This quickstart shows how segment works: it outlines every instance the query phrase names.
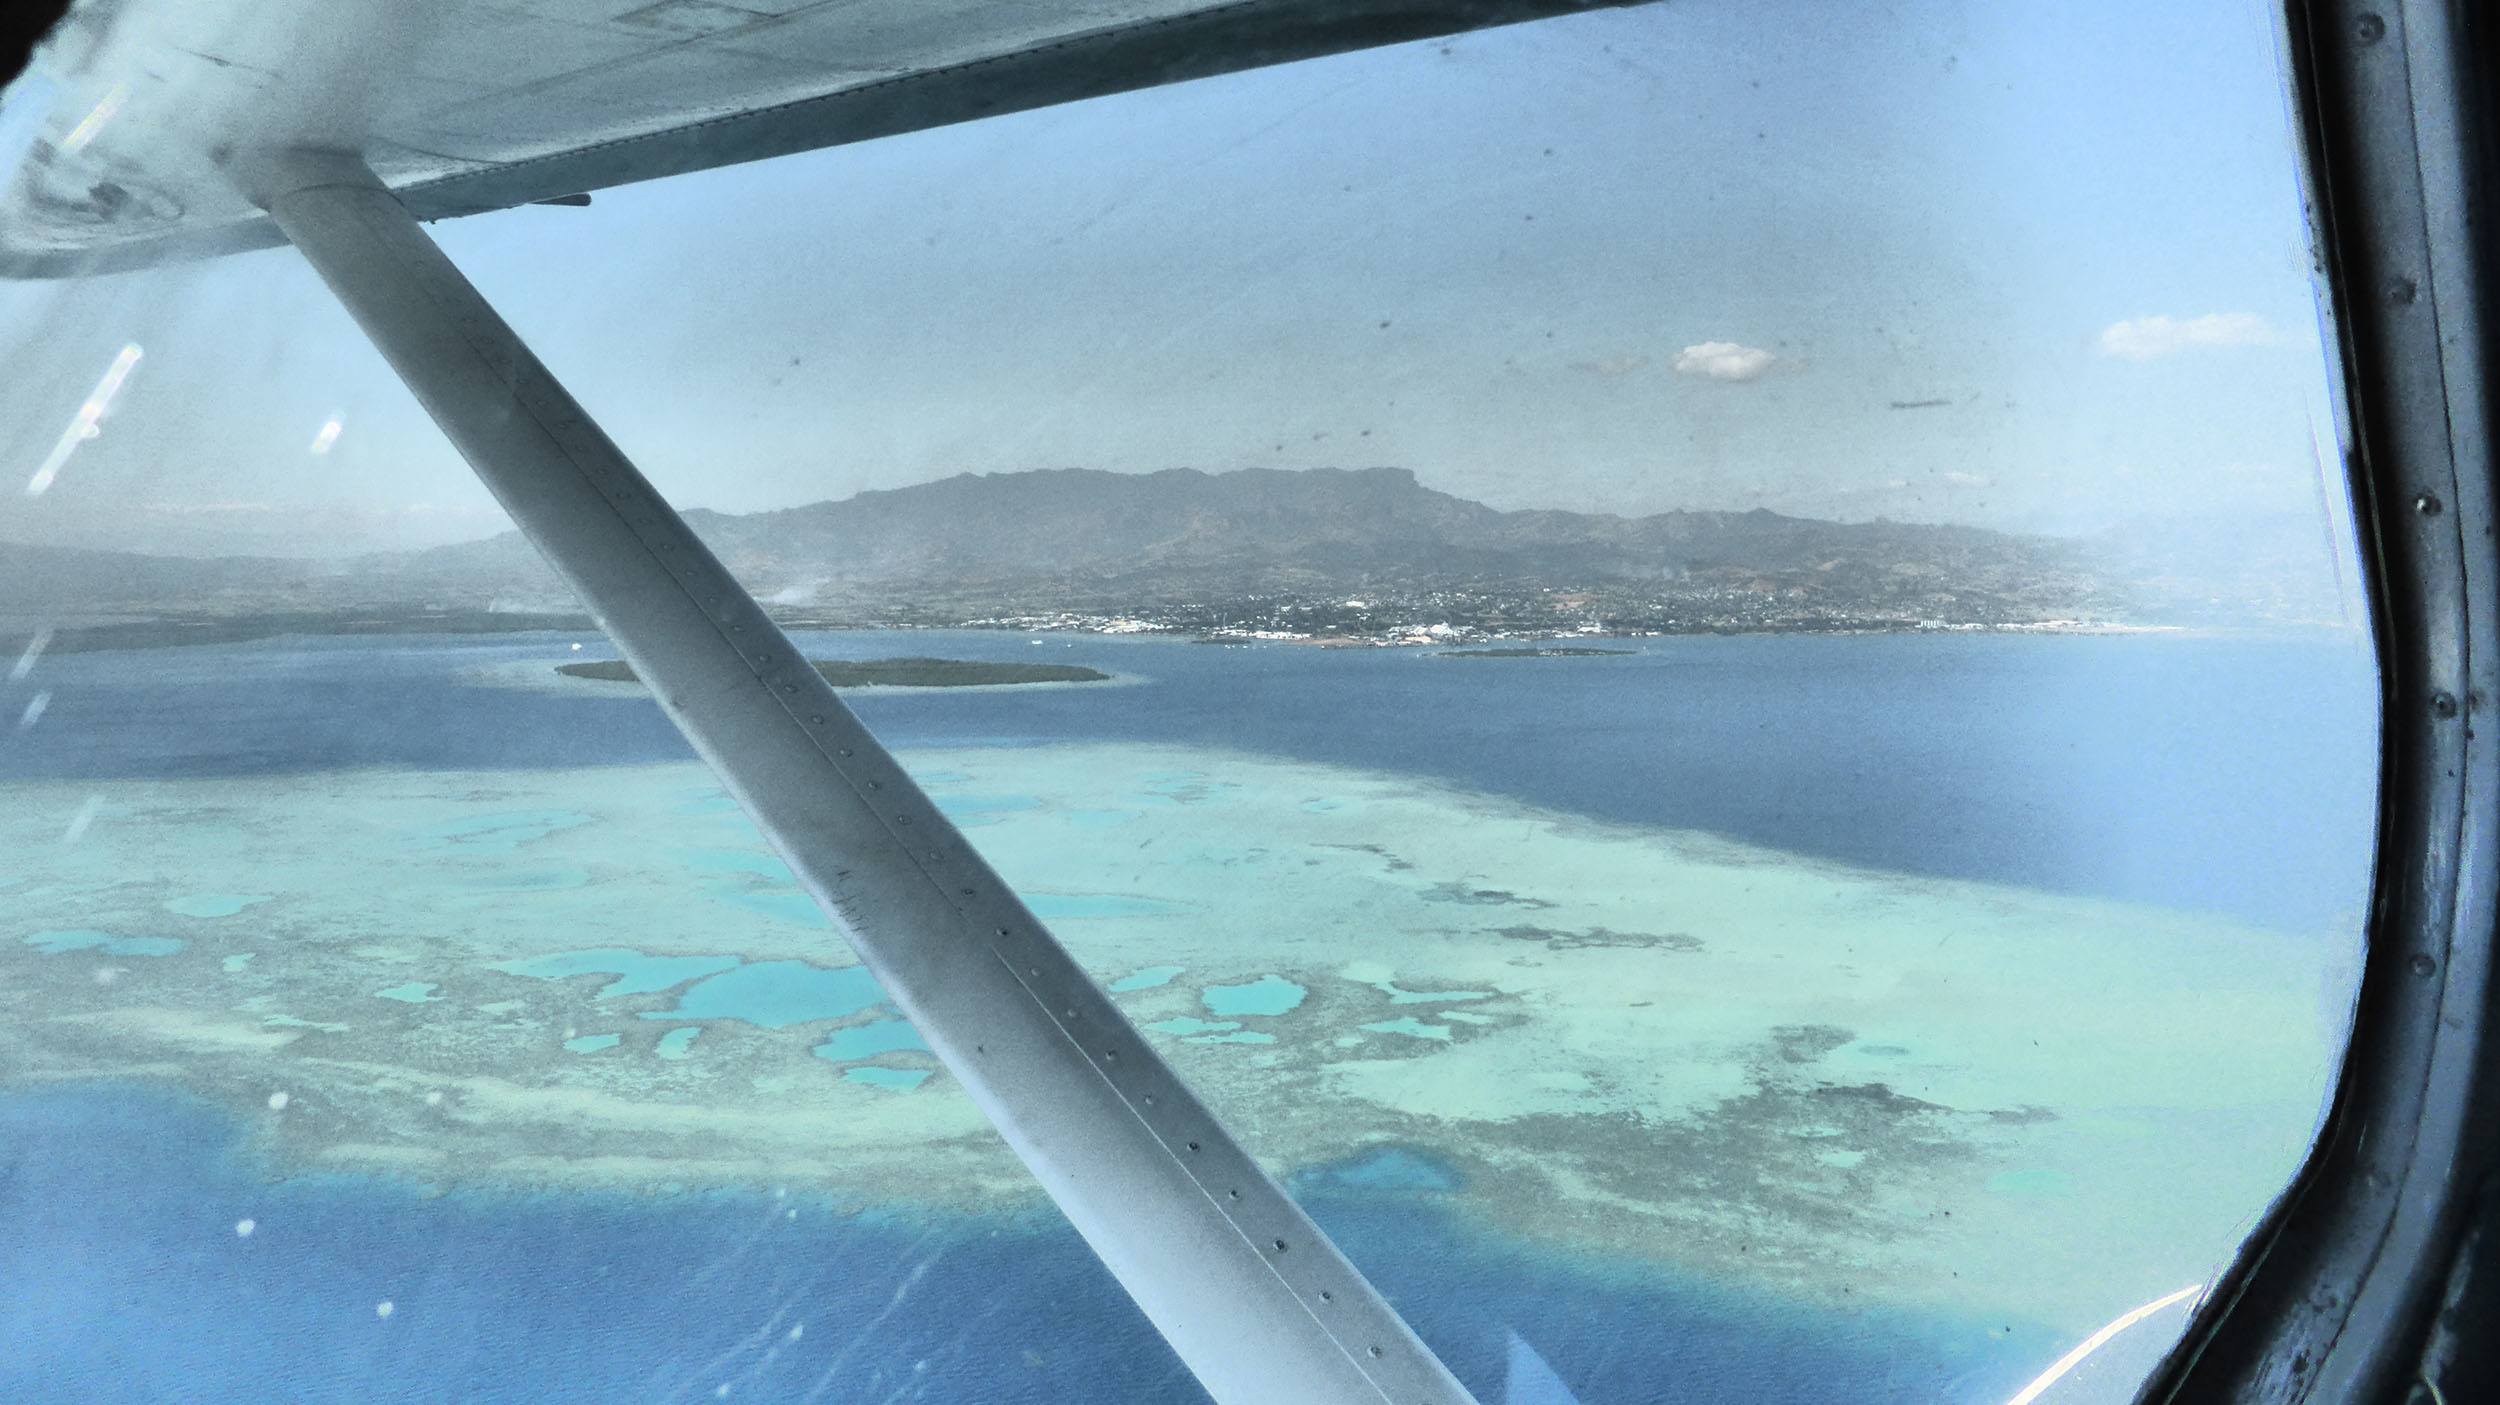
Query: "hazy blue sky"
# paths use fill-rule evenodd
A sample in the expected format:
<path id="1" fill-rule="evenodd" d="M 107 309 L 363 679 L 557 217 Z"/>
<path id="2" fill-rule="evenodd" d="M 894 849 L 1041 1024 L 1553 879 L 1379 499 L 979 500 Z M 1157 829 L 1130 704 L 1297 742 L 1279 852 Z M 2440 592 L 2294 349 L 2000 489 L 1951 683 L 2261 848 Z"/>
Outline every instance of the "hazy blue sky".
<path id="1" fill-rule="evenodd" d="M 1431 485 L 1496 504 L 1633 512 L 1712 506 L 2079 531 L 2139 517 L 2307 511 L 2318 495 L 2310 426 L 2325 410 L 2317 321 L 2270 18 L 2260 3 L 1765 5 L 1684 0 L 1204 82 L 599 194 L 590 210 L 531 208 L 435 226 L 436 235 L 645 469 L 680 503 L 740 511 L 973 471 L 1405 465 Z M 484 534 L 501 515 L 295 256 L 283 250 L 71 286 L 0 285 L 0 537 L 165 549 L 340 551 Z M 146 348 L 109 415 L 39 497 L 20 491 L 127 342 Z M 334 412 L 344 424 L 325 454 L 311 446 Z"/>

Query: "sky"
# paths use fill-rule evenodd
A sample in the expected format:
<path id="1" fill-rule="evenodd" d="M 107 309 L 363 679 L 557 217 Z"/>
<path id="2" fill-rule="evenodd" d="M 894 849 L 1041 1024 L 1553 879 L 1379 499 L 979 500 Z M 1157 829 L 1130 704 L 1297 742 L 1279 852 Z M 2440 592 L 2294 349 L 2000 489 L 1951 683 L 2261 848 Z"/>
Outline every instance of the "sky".
<path id="1" fill-rule="evenodd" d="M 2333 438 L 2319 316 L 2272 18 L 2260 2 L 2085 6 L 1989 0 L 1840 6 L 1681 0 L 1304 63 L 601 192 L 589 209 L 528 208 L 433 225 L 435 237 L 673 501 L 733 512 L 783 507 L 969 472 L 1404 466 L 1427 485 L 1494 505 L 1640 514 L 1693 507 L 2070 532 L 2318 512 L 2317 437 Z M 282 249 L 73 283 L 0 287 L 0 539 L 157 551 L 323 555 L 460 540 L 503 529 L 503 516 L 295 254 Z M 119 384 L 85 438 L 81 408 L 113 374 Z"/>

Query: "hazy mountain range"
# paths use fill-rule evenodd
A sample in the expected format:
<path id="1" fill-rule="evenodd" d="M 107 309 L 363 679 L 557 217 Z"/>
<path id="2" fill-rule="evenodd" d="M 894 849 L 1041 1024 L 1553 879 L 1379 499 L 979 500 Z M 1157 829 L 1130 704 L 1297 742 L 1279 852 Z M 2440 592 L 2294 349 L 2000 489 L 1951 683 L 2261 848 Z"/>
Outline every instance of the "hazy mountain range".
<path id="1" fill-rule="evenodd" d="M 789 609 L 886 617 L 905 607 L 943 619 L 1056 610 L 1133 610 L 1298 594 L 1430 597 L 1436 592 L 1602 591 L 1610 600 L 1755 598 L 1804 614 L 1961 620 L 2335 617 L 2331 566 L 2314 526 L 2286 550 L 2244 555 L 2254 565 L 2164 554 L 2141 543 L 2027 536 L 1961 526 L 1835 522 L 1753 512 L 1673 512 L 1638 518 L 1557 511 L 1501 511 L 1428 488 L 1403 469 L 1355 470 L 1117 473 L 1072 469 L 958 477 L 778 511 L 686 514 L 697 531 L 755 593 Z M 328 561 L 239 557 L 179 558 L 0 543 L 0 607 L 15 618 L 338 608 L 574 609 L 570 594 L 516 532 L 473 543 Z"/>

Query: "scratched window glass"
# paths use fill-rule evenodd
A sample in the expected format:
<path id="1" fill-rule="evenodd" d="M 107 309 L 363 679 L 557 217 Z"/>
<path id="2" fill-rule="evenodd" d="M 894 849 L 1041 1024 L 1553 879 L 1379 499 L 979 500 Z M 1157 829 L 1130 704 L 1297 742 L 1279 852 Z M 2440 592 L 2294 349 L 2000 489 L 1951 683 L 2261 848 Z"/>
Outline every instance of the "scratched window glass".
<path id="1" fill-rule="evenodd" d="M 301 254 L 254 213 L 255 147 L 200 144 L 270 94 L 316 91 L 286 141 L 356 148 L 1159 1054 L 1482 1402 L 2125 1401 L 2306 1154 L 2345 1043 L 2372 861 L 2377 681 L 2274 29 L 2256 7 L 1737 6 L 1638 6 L 1309 59 L 591 190 L 527 187 L 532 134 L 587 109 L 608 138 L 1038 40 L 880 0 L 766 21 L 730 6 L 465 5 L 437 28 L 368 6 L 85 4 L 0 107 L 0 953 L 0 1388 L 11 1401 L 1199 1401 L 1207 1396 L 894 1001 Z M 1083 29 L 1194 7 L 1073 5 Z"/>

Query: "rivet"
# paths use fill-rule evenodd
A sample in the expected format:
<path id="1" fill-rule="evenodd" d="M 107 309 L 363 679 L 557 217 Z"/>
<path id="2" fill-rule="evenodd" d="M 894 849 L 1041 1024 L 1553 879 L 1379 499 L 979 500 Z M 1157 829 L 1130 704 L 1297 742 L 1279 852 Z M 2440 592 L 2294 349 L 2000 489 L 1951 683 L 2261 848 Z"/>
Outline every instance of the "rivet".
<path id="1" fill-rule="evenodd" d="M 1118 1054 L 1116 1049 L 1107 1049 L 1103 1051 L 1103 1057 L 1106 1062 L 1116 1062 L 1118 1058 Z"/>
<path id="2" fill-rule="evenodd" d="M 1241 1197 L 1241 1192 L 1237 1189 L 1228 1189 L 1228 1198 L 1238 1201 Z"/>
<path id="3" fill-rule="evenodd" d="M 2431 710 L 2436 717 L 2442 720 L 2453 719 L 2457 713 L 2457 704 L 2455 698 L 2449 693 L 2442 691 L 2433 693 L 2431 700 Z"/>
<path id="4" fill-rule="evenodd" d="M 2436 517 L 2444 509 L 2440 499 L 2433 495 L 2424 494 L 2416 497 L 2413 505 L 2418 514 L 2427 517 Z"/>
<path id="5" fill-rule="evenodd" d="M 1275 1253 L 1281 1254 L 1287 1252 L 1288 1246 L 1286 1240 L 1280 1238 L 1272 1241 Z"/>
<path id="6" fill-rule="evenodd" d="M 2427 978 L 2435 973 L 2437 966 L 2432 956 L 2418 953 L 2411 958 L 2409 965 L 2412 971 L 2416 976 Z"/>
<path id="7" fill-rule="evenodd" d="M 853 755 L 852 749 L 848 748 L 838 748 L 837 754 L 841 757 L 847 758 Z"/>
<path id="8" fill-rule="evenodd" d="M 2413 279 L 2400 277 L 2393 280 L 2389 287 L 2389 300 L 2397 306 L 2409 306 L 2415 303 L 2418 297 L 2418 285 Z"/>
<path id="9" fill-rule="evenodd" d="M 2365 13 L 2359 17 L 2355 24 L 2355 35 L 2362 44 L 2374 44 L 2384 37 L 2386 30 L 2385 20 L 2375 13 Z"/>
<path id="10" fill-rule="evenodd" d="M 1328 1290 L 1321 1290 L 1318 1296 L 1322 1302 L 1333 1302 L 1333 1293 Z"/>
<path id="11" fill-rule="evenodd" d="M 810 721 L 812 725 L 823 726 L 825 719 L 821 714 L 811 715 Z M 849 753 L 845 752 L 842 754 L 846 755 Z"/>
<path id="12" fill-rule="evenodd" d="M 1368 1347 L 1368 1352 L 1372 1357 L 1377 1358 L 1383 1356 L 1383 1349 L 1376 1345 Z"/>
<path id="13" fill-rule="evenodd" d="M 1201 1150 L 1201 1146 L 1199 1142 L 1195 1141 L 1190 1141 L 1186 1143 L 1188 1150 L 1194 1153 Z"/>

